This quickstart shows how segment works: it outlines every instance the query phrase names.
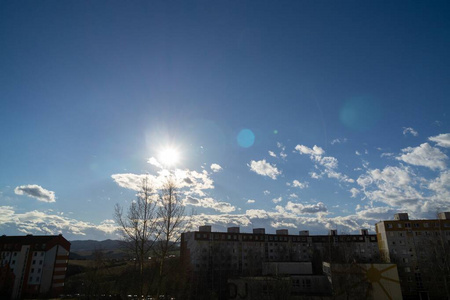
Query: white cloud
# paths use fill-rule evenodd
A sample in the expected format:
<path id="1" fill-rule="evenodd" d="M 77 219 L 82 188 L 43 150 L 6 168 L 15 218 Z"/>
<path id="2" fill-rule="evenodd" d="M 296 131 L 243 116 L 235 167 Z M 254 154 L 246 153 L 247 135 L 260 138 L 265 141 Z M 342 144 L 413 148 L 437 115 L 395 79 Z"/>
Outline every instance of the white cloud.
<path id="1" fill-rule="evenodd" d="M 87 236 L 98 239 L 113 238 L 117 239 L 117 228 L 113 220 L 105 220 L 98 225 L 91 223 L 78 220 L 64 216 L 60 213 L 54 212 L 50 210 L 46 211 L 41 211 L 35 210 L 21 213 L 17 213 L 12 206 L 0 206 L 0 228 L 15 228 L 12 234 L 34 234 L 53 235 L 61 233 L 68 239 L 80 238 L 80 236 Z"/>
<path id="2" fill-rule="evenodd" d="M 395 158 L 397 159 L 413 165 L 427 167 L 433 170 L 440 169 L 442 170 L 446 168 L 446 164 L 445 161 L 448 157 L 438 149 L 430 146 L 428 143 L 424 143 L 417 147 L 409 147 L 402 150 L 403 154 Z"/>
<path id="3" fill-rule="evenodd" d="M 311 148 L 308 147 L 303 145 L 297 145 L 295 148 L 295 150 L 299 152 L 301 154 L 307 154 L 315 156 L 322 156 L 325 152 L 322 148 L 315 145 Z"/>
<path id="4" fill-rule="evenodd" d="M 218 164 L 213 163 L 210 167 L 212 171 L 216 173 L 222 170 L 222 167 Z"/>
<path id="5" fill-rule="evenodd" d="M 269 195 L 270 193 L 270 191 L 266 190 L 263 191 L 264 195 Z"/>
<path id="6" fill-rule="evenodd" d="M 382 202 L 394 207 L 403 207 L 409 209 L 413 209 L 413 206 L 418 204 L 419 200 L 423 199 L 423 195 L 414 187 L 417 183 L 418 179 L 415 178 L 415 174 L 408 168 L 404 167 L 396 167 L 388 166 L 381 170 L 377 169 L 369 170 L 358 178 L 357 182 L 361 187 L 364 194 L 369 200 Z"/>
<path id="7" fill-rule="evenodd" d="M 114 174 L 111 176 L 118 185 L 124 188 L 140 191 L 144 179 L 148 179 L 148 184 L 155 192 L 161 189 L 170 179 L 180 191 L 187 195 L 195 194 L 202 197 L 206 195 L 204 191 L 214 189 L 213 180 L 208 176 L 210 175 L 205 169 L 201 172 L 186 170 L 176 169 L 170 172 L 163 169 L 158 171 L 158 175 L 125 173 L 123 174 Z"/>
<path id="8" fill-rule="evenodd" d="M 359 156 L 362 154 L 358 151 L 355 151 L 355 154 Z"/>
<path id="9" fill-rule="evenodd" d="M 356 198 L 356 197 L 359 193 L 360 191 L 359 190 L 355 188 L 351 188 L 350 190 L 351 196 L 352 198 Z"/>
<path id="10" fill-rule="evenodd" d="M 296 194 L 294 192 L 293 194 L 292 192 L 289 196 L 289 198 L 294 199 L 295 198 L 296 199 L 300 197 Z"/>
<path id="11" fill-rule="evenodd" d="M 274 203 L 278 203 L 282 201 L 282 197 L 280 195 L 280 197 L 272 199 L 273 204 Z"/>
<path id="12" fill-rule="evenodd" d="M 252 199 L 250 199 L 246 202 L 249 204 L 255 203 L 256 201 Z"/>
<path id="13" fill-rule="evenodd" d="M 50 203 L 55 201 L 55 193 L 52 191 L 47 190 L 38 185 L 33 184 L 35 185 L 25 185 L 16 187 L 14 191 L 16 195 L 23 195 L 37 199 L 38 201 Z"/>
<path id="14" fill-rule="evenodd" d="M 285 209 L 293 213 L 298 214 L 309 214 L 323 212 L 327 212 L 327 208 L 323 202 L 319 202 L 315 204 L 304 205 L 300 203 L 296 203 L 289 201 L 285 207 Z"/>
<path id="15" fill-rule="evenodd" d="M 272 151 L 268 151 L 269 155 L 276 158 L 277 157 L 276 153 L 275 153 Z"/>
<path id="16" fill-rule="evenodd" d="M 184 198 L 184 204 L 187 205 L 200 206 L 198 207 L 210 208 L 223 213 L 228 213 L 232 212 L 236 210 L 236 208 L 229 203 L 225 202 L 220 202 L 210 197 L 200 198 L 189 197 L 191 196 Z"/>
<path id="17" fill-rule="evenodd" d="M 438 136 L 430 137 L 429 140 L 435 142 L 439 146 L 447 148 L 450 148 L 450 133 L 445 133 L 447 134 L 439 134 Z"/>
<path id="18" fill-rule="evenodd" d="M 395 155 L 394 153 L 383 153 L 379 156 L 382 157 L 391 157 Z"/>
<path id="19" fill-rule="evenodd" d="M 418 136 L 418 132 L 412 128 L 410 127 L 403 127 L 403 135 L 405 135 L 405 136 L 409 134 L 413 136 Z"/>
<path id="20" fill-rule="evenodd" d="M 288 185 L 292 185 L 290 186 L 302 189 L 308 188 L 309 184 L 309 183 L 305 181 L 306 182 L 301 182 L 297 180 L 293 180 L 292 184 L 288 183 L 286 184 Z"/>
<path id="21" fill-rule="evenodd" d="M 340 143 L 344 143 L 348 140 L 345 138 L 339 138 L 335 139 L 332 141 L 331 142 L 332 146 L 333 145 L 337 143 L 340 144 Z"/>
<path id="22" fill-rule="evenodd" d="M 162 166 L 156 158 L 152 157 L 146 162 L 157 167 L 158 168 L 162 169 L 163 168 Z"/>
<path id="23" fill-rule="evenodd" d="M 315 145 L 312 149 L 303 145 L 296 145 L 295 150 L 302 154 L 309 154 L 312 161 L 316 163 L 315 167 L 319 170 L 319 166 L 322 166 L 323 168 L 322 172 L 319 174 L 315 172 L 309 173 L 312 178 L 318 179 L 322 178 L 325 173 L 328 178 L 333 178 L 338 180 L 342 182 L 346 182 L 350 183 L 354 182 L 354 180 L 343 174 L 334 170 L 338 168 L 338 161 L 335 157 L 327 156 L 324 157 L 323 155 L 325 152 L 322 148 Z"/>
<path id="24" fill-rule="evenodd" d="M 272 165 L 264 160 L 256 161 L 252 160 L 248 166 L 250 167 L 251 171 L 263 176 L 267 176 L 274 180 L 278 179 L 277 178 L 281 173 L 282 172 L 277 169 L 276 165 Z"/>

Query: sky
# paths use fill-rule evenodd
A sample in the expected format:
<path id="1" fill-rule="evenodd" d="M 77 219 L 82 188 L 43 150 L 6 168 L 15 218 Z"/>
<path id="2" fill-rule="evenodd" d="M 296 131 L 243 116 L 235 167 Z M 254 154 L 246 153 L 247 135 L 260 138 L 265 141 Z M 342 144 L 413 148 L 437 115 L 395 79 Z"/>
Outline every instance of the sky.
<path id="1" fill-rule="evenodd" d="M 392 219 L 395 213 L 406 212 L 414 219 L 435 218 L 438 211 L 450 211 L 450 54 L 450 3 L 445 1 L 323 1 L 0 1 L 0 234 L 62 234 L 70 240 L 119 238 L 113 218 L 115 204 L 127 207 L 135 200 L 143 177 L 148 177 L 156 194 L 166 178 L 175 178 L 179 185 L 179 194 L 194 225 L 212 224 L 213 231 L 223 231 L 230 226 L 240 226 L 243 233 L 262 226 L 268 233 L 287 228 L 292 235 L 307 229 L 312 234 L 327 234 L 329 229 L 338 229 L 338 233 L 357 233 L 360 228 L 368 228 L 373 234 L 376 221 Z"/>

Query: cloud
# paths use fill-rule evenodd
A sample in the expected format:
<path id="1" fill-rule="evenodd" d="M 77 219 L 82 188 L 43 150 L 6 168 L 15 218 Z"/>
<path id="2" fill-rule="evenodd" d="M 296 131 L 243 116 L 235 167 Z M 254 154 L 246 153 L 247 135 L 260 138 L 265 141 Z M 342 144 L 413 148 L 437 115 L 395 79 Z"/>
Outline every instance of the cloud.
<path id="1" fill-rule="evenodd" d="M 322 156 L 325 152 L 322 148 L 315 145 L 311 148 L 308 147 L 303 145 L 297 145 L 295 148 L 295 150 L 299 152 L 301 154 L 307 154 L 315 156 Z"/>
<path id="2" fill-rule="evenodd" d="M 409 134 L 410 135 L 414 136 L 418 136 L 418 132 L 413 129 L 414 128 L 408 127 L 403 127 L 403 135 L 405 135 L 405 136 Z"/>
<path id="3" fill-rule="evenodd" d="M 355 151 L 355 154 L 359 156 L 362 154 L 358 151 Z"/>
<path id="4" fill-rule="evenodd" d="M 291 183 L 287 183 L 288 186 L 290 186 L 302 189 L 308 188 L 309 184 L 308 182 L 301 182 L 297 180 L 293 180 L 293 182 Z"/>
<path id="5" fill-rule="evenodd" d="M 272 199 L 273 204 L 274 203 L 278 203 L 282 201 L 283 200 L 281 196 L 280 197 Z"/>
<path id="6" fill-rule="evenodd" d="M 276 153 L 275 153 L 272 151 L 268 151 L 269 155 L 276 158 L 277 157 Z"/>
<path id="7" fill-rule="evenodd" d="M 289 198 L 294 199 L 294 198 L 298 198 L 300 197 L 296 194 L 295 193 L 291 193 L 289 196 Z"/>
<path id="8" fill-rule="evenodd" d="M 276 165 L 272 165 L 264 160 L 256 161 L 252 160 L 248 166 L 250 167 L 251 171 L 263 176 L 267 176 L 274 180 L 278 179 L 276 178 L 282 173 L 276 167 Z"/>
<path id="9" fill-rule="evenodd" d="M 19 186 L 15 188 L 14 192 L 18 195 L 23 195 L 37 199 L 38 201 L 50 203 L 55 201 L 55 193 L 52 191 L 47 190 L 38 185 L 22 185 L 24 186 Z"/>
<path id="10" fill-rule="evenodd" d="M 277 142 L 277 146 L 280 150 L 281 148 L 280 157 L 285 160 L 287 156 L 287 154 L 285 152 L 286 147 L 281 143 L 279 142 Z"/>
<path id="11" fill-rule="evenodd" d="M 117 227 L 113 220 L 104 220 L 98 225 L 88 222 L 77 220 L 52 211 L 41 211 L 35 210 L 21 213 L 17 213 L 12 206 L 0 206 L 0 228 L 11 230 L 13 227 L 11 234 L 15 235 L 22 234 L 30 234 L 53 235 L 61 233 L 68 239 L 76 239 L 85 236 L 97 239 L 103 239 L 107 238 L 118 239 L 118 234 Z"/>
<path id="12" fill-rule="evenodd" d="M 338 138 L 336 139 L 335 139 L 332 141 L 331 142 L 332 145 L 336 144 L 337 142 L 338 144 L 347 142 L 347 138 Z"/>
<path id="13" fill-rule="evenodd" d="M 172 181 L 179 191 L 187 195 L 195 194 L 199 196 L 206 196 L 205 191 L 207 190 L 214 189 L 214 181 L 208 176 L 210 175 L 205 169 L 201 172 L 186 170 L 176 169 L 170 172 L 163 169 L 158 171 L 156 176 L 149 174 L 131 174 L 133 173 L 115 174 L 111 175 L 114 181 L 120 186 L 124 188 L 140 191 L 142 186 L 143 180 L 147 179 L 149 185 L 155 192 L 163 188 L 168 181 Z"/>
<path id="14" fill-rule="evenodd" d="M 311 178 L 319 179 L 323 177 L 323 175 L 327 175 L 328 178 L 333 178 L 338 180 L 342 182 L 353 183 L 354 180 L 343 174 L 334 170 L 338 168 L 338 161 L 335 157 L 327 156 L 324 157 L 323 155 L 325 152 L 322 148 L 315 145 L 311 148 L 303 145 L 297 145 L 294 149 L 301 154 L 305 154 L 310 155 L 310 158 L 315 164 L 316 169 L 319 169 L 319 165 L 323 167 L 322 172 L 319 174 L 315 172 L 310 173 Z"/>
<path id="15" fill-rule="evenodd" d="M 448 157 L 438 149 L 430 146 L 428 143 L 424 143 L 417 147 L 409 147 L 402 150 L 403 154 L 395 158 L 402 161 L 403 161 L 412 165 L 421 166 L 427 167 L 433 170 L 440 169 L 442 170 L 446 168 L 446 164 L 445 161 Z"/>
<path id="16" fill-rule="evenodd" d="M 356 197 L 360 192 L 359 190 L 355 188 L 351 188 L 350 190 L 351 196 L 351 198 L 356 198 Z"/>
<path id="17" fill-rule="evenodd" d="M 447 134 L 439 134 L 438 136 L 430 137 L 429 140 L 437 143 L 437 145 L 441 147 L 450 148 L 450 133 L 445 133 Z"/>
<path id="18" fill-rule="evenodd" d="M 255 203 L 257 201 L 250 199 L 246 202 L 249 204 Z"/>
<path id="19" fill-rule="evenodd" d="M 421 180 L 417 178 L 410 168 L 404 167 L 396 167 L 388 166 L 381 170 L 377 169 L 369 170 L 364 174 L 360 176 L 357 180 L 358 185 L 361 186 L 363 194 L 370 200 L 377 202 L 382 202 L 394 207 L 404 208 L 410 210 L 416 209 L 415 207 L 424 196 L 415 187 Z"/>
<path id="20" fill-rule="evenodd" d="M 263 191 L 264 195 L 269 195 L 270 193 L 270 191 L 266 190 Z"/>
<path id="21" fill-rule="evenodd" d="M 213 163 L 210 167 L 212 171 L 216 173 L 222 170 L 222 167 L 218 164 Z"/>
<path id="22" fill-rule="evenodd" d="M 300 203 L 296 203 L 289 201 L 286 206 L 285 209 L 291 212 L 298 214 L 310 214 L 322 212 L 327 212 L 327 208 L 323 202 L 319 202 L 315 204 L 304 205 Z"/>
<path id="23" fill-rule="evenodd" d="M 217 211 L 224 213 L 234 212 L 237 209 L 229 203 L 225 202 L 220 202 L 210 197 L 200 198 L 196 198 L 189 196 L 183 200 L 183 201 L 185 205 L 190 205 L 202 207 L 206 208 L 210 208 Z"/>
<path id="24" fill-rule="evenodd" d="M 162 169 L 163 168 L 162 166 L 156 158 L 152 157 L 146 162 L 157 167 L 158 168 Z"/>

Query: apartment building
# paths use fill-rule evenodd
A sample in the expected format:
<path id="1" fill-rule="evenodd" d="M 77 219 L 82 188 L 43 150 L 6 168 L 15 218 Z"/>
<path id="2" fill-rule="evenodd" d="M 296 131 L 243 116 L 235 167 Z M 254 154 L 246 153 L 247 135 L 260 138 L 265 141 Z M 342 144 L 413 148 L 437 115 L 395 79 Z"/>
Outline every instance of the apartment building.
<path id="1" fill-rule="evenodd" d="M 63 292 L 65 276 L 68 262 L 70 247 L 70 243 L 62 235 L 52 236 L 35 236 L 31 235 L 23 236 L 7 236 L 0 236 L 0 285 L 2 299 L 15 299 L 30 298 L 44 296 L 57 296 Z"/>
<path id="2" fill-rule="evenodd" d="M 253 229 L 253 233 L 241 233 L 239 227 L 231 227 L 225 232 L 211 232 L 211 226 L 200 226 L 199 231 L 182 233 L 181 255 L 190 262 L 194 271 L 213 269 L 220 269 L 232 271 L 238 274 L 249 275 L 260 275 L 262 270 L 262 262 L 305 262 L 312 261 L 316 258 L 320 259 L 319 270 L 323 259 L 330 260 L 371 262 L 374 258 L 379 256 L 377 237 L 373 234 L 369 234 L 367 229 L 362 229 L 359 235 L 338 235 L 337 230 L 330 230 L 329 235 L 310 235 L 308 231 L 300 231 L 298 235 L 290 235 L 287 229 L 277 230 L 275 234 L 266 234 L 264 228 Z"/>
<path id="3" fill-rule="evenodd" d="M 438 219 L 420 220 L 410 220 L 407 213 L 399 213 L 394 215 L 394 220 L 385 221 L 381 221 L 376 224 L 376 229 L 379 248 L 381 257 L 383 261 L 397 264 L 402 291 L 405 299 L 447 299 L 450 295 L 450 213 L 448 212 L 438 213 Z"/>

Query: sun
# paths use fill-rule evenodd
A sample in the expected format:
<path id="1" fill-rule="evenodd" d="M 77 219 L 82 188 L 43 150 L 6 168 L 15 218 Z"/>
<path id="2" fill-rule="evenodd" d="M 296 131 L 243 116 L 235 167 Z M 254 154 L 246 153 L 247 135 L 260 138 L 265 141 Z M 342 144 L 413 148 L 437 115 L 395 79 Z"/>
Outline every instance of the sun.
<path id="1" fill-rule="evenodd" d="M 165 166 L 172 166 L 179 162 L 180 156 L 179 151 L 176 149 L 171 147 L 167 147 L 167 148 L 162 149 L 159 154 L 159 161 Z"/>

